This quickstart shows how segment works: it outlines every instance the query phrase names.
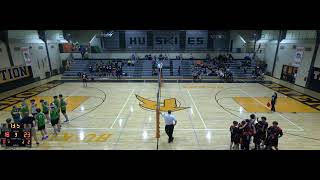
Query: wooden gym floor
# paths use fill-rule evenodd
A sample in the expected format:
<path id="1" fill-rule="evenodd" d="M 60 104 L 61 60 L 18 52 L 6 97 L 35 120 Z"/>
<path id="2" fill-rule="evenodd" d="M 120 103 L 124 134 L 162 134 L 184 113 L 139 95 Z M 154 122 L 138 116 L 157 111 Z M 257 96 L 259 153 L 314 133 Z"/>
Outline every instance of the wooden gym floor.
<path id="1" fill-rule="evenodd" d="M 307 150 L 320 149 L 320 114 L 318 110 L 279 93 L 278 104 L 277 108 L 279 112 L 271 113 L 266 105 L 274 91 L 267 87 L 257 83 L 165 83 L 161 92 L 163 110 L 173 109 L 178 122 L 174 132 L 175 141 L 171 144 L 167 144 L 167 136 L 164 131 L 164 122 L 161 117 L 161 136 L 159 144 L 159 150 L 229 150 L 230 136 L 228 128 L 234 120 L 248 118 L 251 113 L 255 113 L 258 117 L 266 116 L 269 123 L 276 120 L 285 133 L 279 142 L 279 148 L 285 150 Z M 66 97 L 69 104 L 68 113 L 71 122 L 63 125 L 61 133 L 57 136 L 52 136 L 52 128 L 49 126 L 49 139 L 41 142 L 39 146 L 34 144 L 32 149 L 59 149 L 63 150 L 76 149 L 91 149 L 152 150 L 156 149 L 155 126 L 155 113 L 153 109 L 153 102 L 156 98 L 157 83 L 88 83 L 88 88 L 83 88 L 81 83 L 64 83 L 32 97 L 38 102 L 42 98 L 52 101 L 52 96 L 62 94 Z M 50 79 L 39 82 L 1 94 L 0 99 L 2 99 L 30 88 L 35 87 L 60 77 L 55 77 Z M 316 98 L 320 98 L 318 93 L 274 79 L 268 78 L 272 81 Z M 0 122 L 5 122 L 6 118 L 10 117 L 10 108 L 0 110 Z M 64 120 L 62 114 L 60 119 Z"/>

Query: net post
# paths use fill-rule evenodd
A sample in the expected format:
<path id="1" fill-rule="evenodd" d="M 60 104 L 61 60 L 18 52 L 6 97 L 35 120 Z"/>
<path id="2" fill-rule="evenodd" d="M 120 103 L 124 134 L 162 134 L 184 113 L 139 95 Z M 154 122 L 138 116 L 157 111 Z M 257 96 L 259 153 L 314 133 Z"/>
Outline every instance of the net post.
<path id="1" fill-rule="evenodd" d="M 160 132 L 160 101 L 161 85 L 161 68 L 159 68 L 158 71 L 159 71 L 158 76 L 158 85 L 157 100 L 156 115 L 156 130 L 157 146 L 157 151 L 158 149 L 159 144 Z"/>

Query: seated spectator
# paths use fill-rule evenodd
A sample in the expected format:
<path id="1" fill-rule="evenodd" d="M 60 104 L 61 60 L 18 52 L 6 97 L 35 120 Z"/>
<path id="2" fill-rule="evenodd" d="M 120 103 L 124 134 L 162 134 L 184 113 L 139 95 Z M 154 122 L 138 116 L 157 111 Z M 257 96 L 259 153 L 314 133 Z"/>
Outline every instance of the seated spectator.
<path id="1" fill-rule="evenodd" d="M 243 58 L 246 60 L 251 60 L 250 56 L 248 55 L 247 55 Z"/>
<path id="2" fill-rule="evenodd" d="M 116 75 L 117 79 L 120 79 L 122 73 L 120 68 L 117 68 L 116 71 Z"/>
<path id="3" fill-rule="evenodd" d="M 152 68 L 152 76 L 158 75 L 157 74 L 156 68 Z"/>
<path id="4" fill-rule="evenodd" d="M 210 60 L 211 58 L 209 54 L 207 52 L 206 59 L 206 60 Z"/>
<path id="5" fill-rule="evenodd" d="M 228 58 L 231 60 L 234 60 L 233 56 L 231 55 L 233 54 L 228 54 Z"/>
<path id="6" fill-rule="evenodd" d="M 198 78 L 198 73 L 197 72 L 193 72 L 192 77 L 193 75 L 193 80 L 199 79 Z"/>
<path id="7" fill-rule="evenodd" d="M 225 75 L 223 71 L 221 70 L 219 70 L 219 76 L 220 78 L 224 78 Z"/>
<path id="8" fill-rule="evenodd" d="M 112 65 L 110 63 L 107 67 L 107 76 L 111 76 L 112 70 Z"/>
<path id="9" fill-rule="evenodd" d="M 89 72 L 92 73 L 93 72 L 93 68 L 92 65 L 89 65 Z"/>
<path id="10" fill-rule="evenodd" d="M 105 63 L 103 66 L 103 72 L 105 72 L 106 74 L 107 70 L 107 65 Z"/>

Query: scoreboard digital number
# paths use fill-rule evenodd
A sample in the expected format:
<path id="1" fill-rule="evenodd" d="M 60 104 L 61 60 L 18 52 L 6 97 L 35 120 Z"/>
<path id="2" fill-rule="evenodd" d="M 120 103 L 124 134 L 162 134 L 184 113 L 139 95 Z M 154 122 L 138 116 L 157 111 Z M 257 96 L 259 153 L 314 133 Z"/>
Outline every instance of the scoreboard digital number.
<path id="1" fill-rule="evenodd" d="M 31 148 L 32 144 L 32 132 L 31 128 L 25 128 L 20 124 L 14 123 L 10 123 L 12 124 L 2 124 L 1 127 L 1 146 L 4 147 L 27 147 Z"/>

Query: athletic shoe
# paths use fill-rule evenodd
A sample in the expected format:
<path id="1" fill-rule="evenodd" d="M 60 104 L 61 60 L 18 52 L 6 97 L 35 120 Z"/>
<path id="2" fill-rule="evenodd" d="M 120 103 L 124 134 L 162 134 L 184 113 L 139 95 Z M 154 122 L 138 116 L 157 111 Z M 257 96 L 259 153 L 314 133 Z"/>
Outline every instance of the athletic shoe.
<path id="1" fill-rule="evenodd" d="M 64 123 L 70 122 L 69 121 L 69 120 L 65 120 Z"/>

